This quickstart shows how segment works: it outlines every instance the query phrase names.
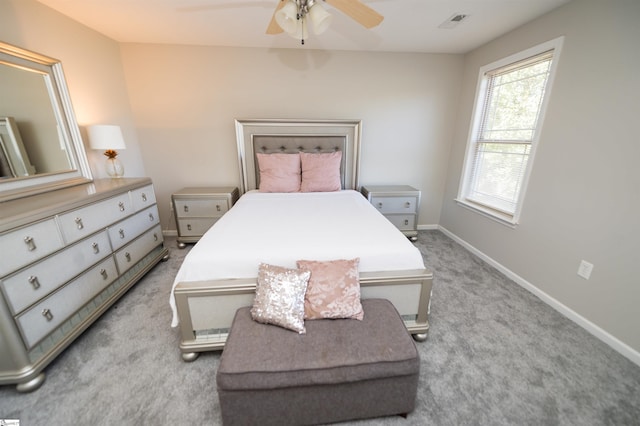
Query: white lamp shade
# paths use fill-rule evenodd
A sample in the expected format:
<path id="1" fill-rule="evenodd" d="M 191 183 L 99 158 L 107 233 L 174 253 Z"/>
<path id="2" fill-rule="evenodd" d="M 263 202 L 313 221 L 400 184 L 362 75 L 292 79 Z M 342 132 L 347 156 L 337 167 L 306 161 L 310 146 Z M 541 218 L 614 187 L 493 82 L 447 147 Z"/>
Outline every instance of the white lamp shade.
<path id="1" fill-rule="evenodd" d="M 304 17 L 296 21 L 296 26 L 293 32 L 288 33 L 290 36 L 299 40 L 304 40 L 308 38 L 308 21 L 305 15 Z"/>
<path id="2" fill-rule="evenodd" d="M 316 3 L 310 9 L 308 14 L 311 22 L 313 25 L 313 29 L 315 34 L 322 34 L 330 25 L 332 21 L 332 15 L 327 12 L 323 7 Z"/>
<path id="3" fill-rule="evenodd" d="M 275 13 L 275 19 L 277 23 L 286 33 L 291 34 L 296 31 L 296 25 L 298 21 L 297 16 L 297 6 L 294 2 L 290 1 Z"/>
<path id="4" fill-rule="evenodd" d="M 93 125 L 88 128 L 89 144 L 92 149 L 113 150 L 121 149 L 126 149 L 126 147 L 121 129 L 118 125 Z"/>

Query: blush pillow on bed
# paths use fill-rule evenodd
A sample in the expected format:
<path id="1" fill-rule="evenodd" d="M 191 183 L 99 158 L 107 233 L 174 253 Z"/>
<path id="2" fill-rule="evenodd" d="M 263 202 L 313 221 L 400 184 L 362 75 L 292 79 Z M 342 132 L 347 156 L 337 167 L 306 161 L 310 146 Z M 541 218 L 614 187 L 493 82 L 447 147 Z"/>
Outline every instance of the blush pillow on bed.
<path id="1" fill-rule="evenodd" d="M 250 312 L 254 320 L 261 323 L 275 325 L 298 332 L 300 334 L 306 334 L 304 323 L 304 306 L 305 294 L 310 276 L 310 271 L 299 269 L 291 269 L 262 263 L 259 267 L 257 283 L 254 302 Z"/>
<path id="2" fill-rule="evenodd" d="M 360 288 L 358 267 L 359 263 L 359 258 L 347 260 L 319 261 L 301 260 L 297 261 L 298 269 L 311 271 L 311 275 L 307 288 L 304 305 L 304 319 L 318 319 L 327 318 L 336 319 L 340 318 L 363 319 L 363 311 L 360 299 Z"/>
<path id="3" fill-rule="evenodd" d="M 296 153 L 294 154 L 278 153 L 268 154 L 256 153 L 257 157 L 260 175 L 259 192 L 300 192 L 301 170 L 300 154 Z"/>
<path id="4" fill-rule="evenodd" d="M 342 156 L 342 152 L 337 151 L 329 153 L 308 153 L 300 152 L 301 166 L 301 192 L 324 192 L 339 191 L 342 187 L 341 183 L 340 168 Z"/>

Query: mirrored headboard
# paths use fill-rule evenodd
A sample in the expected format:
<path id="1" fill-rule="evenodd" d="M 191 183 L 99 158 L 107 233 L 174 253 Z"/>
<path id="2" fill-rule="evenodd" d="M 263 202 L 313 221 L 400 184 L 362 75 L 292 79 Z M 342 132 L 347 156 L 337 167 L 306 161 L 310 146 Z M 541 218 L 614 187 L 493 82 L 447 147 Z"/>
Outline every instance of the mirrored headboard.
<path id="1" fill-rule="evenodd" d="M 238 157 L 241 176 L 241 193 L 259 188 L 259 171 L 256 154 L 282 152 L 286 153 L 305 152 L 329 152 L 342 151 L 341 172 L 342 189 L 358 189 L 360 154 L 361 120 L 294 120 L 272 119 L 254 119 L 252 120 L 236 120 L 236 132 L 238 148 Z"/>
<path id="2" fill-rule="evenodd" d="M 0 41 L 0 130 L 0 202 L 92 181 L 92 176 L 75 116 L 60 61 Z"/>

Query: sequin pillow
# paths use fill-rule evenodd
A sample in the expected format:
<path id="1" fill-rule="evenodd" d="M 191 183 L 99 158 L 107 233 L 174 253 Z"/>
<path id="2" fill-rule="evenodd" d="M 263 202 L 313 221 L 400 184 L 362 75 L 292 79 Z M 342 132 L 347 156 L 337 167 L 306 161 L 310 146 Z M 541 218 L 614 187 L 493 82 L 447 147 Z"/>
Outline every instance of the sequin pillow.
<path id="1" fill-rule="evenodd" d="M 363 319 L 363 311 L 360 299 L 360 288 L 358 267 L 359 263 L 359 258 L 348 260 L 317 261 L 301 260 L 297 262 L 298 268 L 311 271 L 311 275 L 306 291 L 304 307 L 304 318 L 309 320 L 325 318 L 336 319 L 340 318 Z"/>
<path id="2" fill-rule="evenodd" d="M 310 271 L 299 269 L 291 269 L 262 263 L 259 267 L 255 297 L 251 312 L 253 320 L 262 323 L 275 325 L 298 332 L 300 334 L 306 334 L 304 323 L 304 299 L 310 275 Z"/>

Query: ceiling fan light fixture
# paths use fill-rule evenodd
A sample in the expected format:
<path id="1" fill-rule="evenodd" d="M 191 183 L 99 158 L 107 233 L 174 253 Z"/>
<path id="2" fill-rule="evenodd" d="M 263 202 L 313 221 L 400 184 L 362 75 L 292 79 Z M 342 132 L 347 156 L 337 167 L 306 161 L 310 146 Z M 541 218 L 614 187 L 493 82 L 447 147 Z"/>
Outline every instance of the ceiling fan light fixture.
<path id="1" fill-rule="evenodd" d="M 296 29 L 299 23 L 298 16 L 298 5 L 293 1 L 288 1 L 282 8 L 275 13 L 275 19 L 278 25 L 286 32 L 291 35 L 296 33 Z"/>
<path id="2" fill-rule="evenodd" d="M 328 13 L 325 9 L 315 2 L 309 9 L 308 15 L 313 26 L 314 33 L 318 35 L 322 34 L 330 25 L 333 19 L 332 15 Z"/>
<path id="3" fill-rule="evenodd" d="M 304 40 L 308 38 L 308 21 L 306 16 L 302 16 L 300 19 L 296 20 L 296 23 L 294 31 L 288 34 L 292 37 L 302 41 L 302 44 L 304 44 Z"/>

